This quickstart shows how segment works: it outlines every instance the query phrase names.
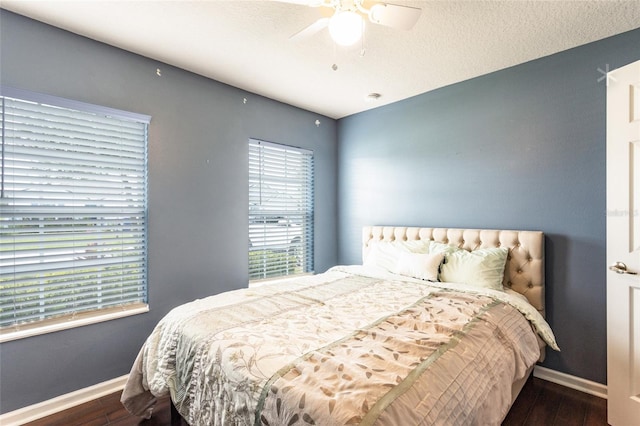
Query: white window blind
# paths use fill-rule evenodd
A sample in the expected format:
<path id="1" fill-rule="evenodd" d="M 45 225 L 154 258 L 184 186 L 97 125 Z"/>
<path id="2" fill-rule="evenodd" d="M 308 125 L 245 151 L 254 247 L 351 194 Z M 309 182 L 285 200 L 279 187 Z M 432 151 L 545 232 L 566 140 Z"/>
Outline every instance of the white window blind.
<path id="1" fill-rule="evenodd" d="M 3 88 L 1 99 L 2 115 L 0 190 L 0 328 L 89 311 L 147 302 L 146 200 L 147 196 L 147 131 L 149 117 L 37 94 Z"/>
<path id="2" fill-rule="evenodd" d="M 249 140 L 249 278 L 254 280 L 309 272 L 313 271 L 314 186 L 313 152 L 302 149 L 256 140 Z"/>

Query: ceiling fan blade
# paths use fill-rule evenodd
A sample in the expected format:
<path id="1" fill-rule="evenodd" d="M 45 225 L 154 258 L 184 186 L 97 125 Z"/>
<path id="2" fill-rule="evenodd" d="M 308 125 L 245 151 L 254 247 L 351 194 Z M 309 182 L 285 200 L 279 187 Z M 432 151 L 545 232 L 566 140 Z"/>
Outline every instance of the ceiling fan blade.
<path id="1" fill-rule="evenodd" d="M 319 19 L 312 24 L 308 26 L 300 31 L 292 35 L 289 39 L 294 41 L 301 40 L 308 38 L 317 33 L 323 29 L 328 26 L 329 18 L 325 17 Z"/>
<path id="2" fill-rule="evenodd" d="M 370 10 L 369 17 L 370 21 L 376 24 L 404 30 L 409 30 L 415 25 L 421 14 L 421 9 L 417 8 L 383 3 L 379 3 L 372 6 Z"/>

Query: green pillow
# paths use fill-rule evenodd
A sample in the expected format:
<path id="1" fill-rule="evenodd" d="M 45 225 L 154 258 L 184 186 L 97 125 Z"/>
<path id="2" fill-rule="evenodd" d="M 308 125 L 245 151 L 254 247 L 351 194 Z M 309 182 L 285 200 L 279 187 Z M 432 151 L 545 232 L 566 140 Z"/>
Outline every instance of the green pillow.
<path id="1" fill-rule="evenodd" d="M 475 250 L 471 252 L 463 249 L 456 248 L 453 251 L 446 253 L 445 262 L 441 267 L 440 280 L 444 282 L 463 283 L 496 290 L 503 290 L 503 280 L 505 265 L 508 253 L 508 248 L 498 247 L 500 248 L 487 248 Z"/>

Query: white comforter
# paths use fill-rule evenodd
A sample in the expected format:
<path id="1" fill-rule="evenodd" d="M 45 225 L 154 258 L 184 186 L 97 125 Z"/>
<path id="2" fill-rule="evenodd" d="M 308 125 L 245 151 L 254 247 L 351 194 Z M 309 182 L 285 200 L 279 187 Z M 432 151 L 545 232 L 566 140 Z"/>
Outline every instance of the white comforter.
<path id="1" fill-rule="evenodd" d="M 512 382 L 521 378 L 539 357 L 539 347 L 532 326 L 553 349 L 558 348 L 549 326 L 534 308 L 521 298 L 507 293 L 458 284 L 426 282 L 360 266 L 334 267 L 327 273 L 272 285 L 224 293 L 177 307 L 162 320 L 148 338 L 135 362 L 122 398 L 124 405 L 134 414 L 149 417 L 156 397 L 170 394 L 178 410 L 190 425 L 370 424 L 499 424 L 509 408 Z"/>

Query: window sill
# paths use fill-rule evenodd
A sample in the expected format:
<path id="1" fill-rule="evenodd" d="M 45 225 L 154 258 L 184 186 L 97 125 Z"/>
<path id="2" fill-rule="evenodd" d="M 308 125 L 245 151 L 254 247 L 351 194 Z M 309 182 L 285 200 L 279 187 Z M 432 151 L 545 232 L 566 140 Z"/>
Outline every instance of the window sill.
<path id="1" fill-rule="evenodd" d="M 32 323 L 10 326 L 0 330 L 0 343 L 11 341 L 34 336 L 83 326 L 148 312 L 149 308 L 148 304 L 138 303 L 121 307 L 116 307 L 95 311 L 84 312 L 68 316 Z"/>

